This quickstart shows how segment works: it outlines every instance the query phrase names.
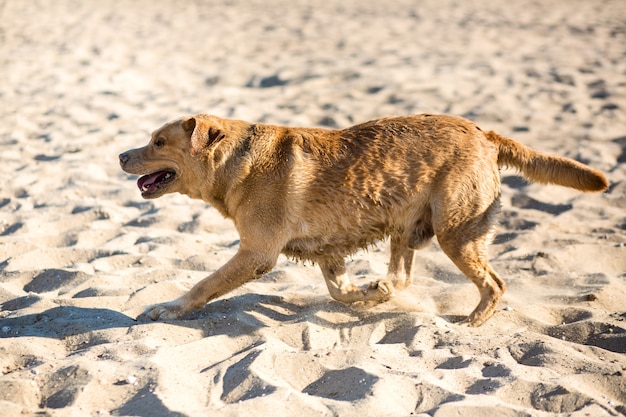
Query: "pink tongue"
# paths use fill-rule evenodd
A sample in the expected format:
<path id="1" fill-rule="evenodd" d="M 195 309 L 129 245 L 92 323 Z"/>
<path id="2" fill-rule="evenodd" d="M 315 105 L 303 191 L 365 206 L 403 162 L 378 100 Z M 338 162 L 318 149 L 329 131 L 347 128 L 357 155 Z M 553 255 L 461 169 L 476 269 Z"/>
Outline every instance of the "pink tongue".
<path id="1" fill-rule="evenodd" d="M 161 171 L 156 173 L 144 176 L 140 178 L 139 179 L 137 183 L 139 189 L 143 189 L 144 187 L 148 187 L 155 183 L 161 177 L 167 174 L 166 173 L 166 172 Z"/>

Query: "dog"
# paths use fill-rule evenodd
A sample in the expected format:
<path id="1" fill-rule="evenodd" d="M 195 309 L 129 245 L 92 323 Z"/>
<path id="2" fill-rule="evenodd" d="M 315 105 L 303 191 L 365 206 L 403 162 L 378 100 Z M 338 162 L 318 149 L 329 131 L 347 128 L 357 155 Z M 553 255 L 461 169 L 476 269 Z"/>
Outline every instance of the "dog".
<path id="1" fill-rule="evenodd" d="M 127 173 L 140 175 L 137 184 L 143 198 L 152 199 L 175 192 L 205 201 L 233 222 L 240 236 L 240 246 L 233 258 L 178 299 L 147 308 L 145 314 L 152 319 L 177 319 L 272 269 L 281 253 L 293 258 L 318 263 L 332 299 L 360 308 L 368 308 L 390 300 L 396 293 L 410 285 L 414 250 L 425 247 L 435 235 L 442 250 L 476 286 L 480 294 L 480 302 L 462 323 L 477 327 L 493 315 L 506 287 L 505 283 L 489 264 L 487 248 L 494 236 L 500 205 L 500 166 L 515 167 L 528 181 L 561 185 L 584 191 L 603 191 L 609 186 L 602 173 L 572 159 L 541 153 L 491 131 L 485 132 L 472 122 L 460 117 L 428 114 L 381 118 L 341 130 L 287 127 L 224 119 L 211 115 L 200 114 L 171 122 L 156 130 L 146 146 L 119 154 L 121 168 Z M 390 241 L 390 258 L 387 276 L 362 287 L 351 284 L 343 261 L 346 257 L 387 237 Z"/>

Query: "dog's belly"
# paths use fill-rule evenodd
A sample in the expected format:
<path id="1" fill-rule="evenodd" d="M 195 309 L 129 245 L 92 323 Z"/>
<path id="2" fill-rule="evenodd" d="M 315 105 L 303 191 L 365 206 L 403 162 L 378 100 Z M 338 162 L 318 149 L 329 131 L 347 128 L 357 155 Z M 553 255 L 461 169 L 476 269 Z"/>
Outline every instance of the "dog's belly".
<path id="1" fill-rule="evenodd" d="M 380 230 L 370 230 L 369 233 L 365 233 L 360 235 L 352 234 L 340 236 L 333 235 L 329 235 L 314 237 L 303 237 L 290 240 L 284 247 L 282 252 L 289 257 L 304 261 L 318 261 L 325 258 L 331 258 L 344 257 L 355 253 L 370 246 L 383 239 L 388 235 L 382 227 Z"/>
<path id="2" fill-rule="evenodd" d="M 374 244 L 379 240 L 383 239 L 385 235 L 381 234 L 378 239 L 363 239 L 359 241 L 347 241 L 340 239 L 327 241 L 327 239 L 303 238 L 291 240 L 283 249 L 283 253 L 289 257 L 304 261 L 312 261 L 316 262 L 324 258 L 342 258 L 355 253 L 362 249 Z"/>
<path id="3" fill-rule="evenodd" d="M 413 210 L 410 216 L 405 210 L 395 210 L 393 215 L 388 214 L 383 217 L 379 211 L 377 215 L 359 216 L 353 209 L 352 216 L 346 214 L 337 218 L 327 218 L 324 223 L 314 222 L 309 223 L 301 221 L 295 229 L 293 236 L 284 247 L 282 251 L 287 256 L 305 261 L 317 261 L 324 259 L 345 257 L 376 244 L 387 237 L 402 237 L 411 241 L 416 240 L 415 233 L 421 233 L 429 236 L 419 240 L 428 240 L 432 235 L 432 231 L 428 230 L 424 232 L 424 224 L 430 225 L 430 212 L 422 210 Z"/>

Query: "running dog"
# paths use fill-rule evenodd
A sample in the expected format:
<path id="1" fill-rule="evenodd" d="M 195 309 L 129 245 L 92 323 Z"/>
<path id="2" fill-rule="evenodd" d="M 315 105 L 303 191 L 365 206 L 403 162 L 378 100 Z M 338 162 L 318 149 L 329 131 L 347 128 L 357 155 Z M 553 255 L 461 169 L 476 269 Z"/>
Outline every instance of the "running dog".
<path id="1" fill-rule="evenodd" d="M 154 132 L 148 145 L 122 153 L 119 157 L 122 169 L 128 173 L 140 175 L 137 184 L 143 198 L 150 199 L 176 192 L 205 201 L 234 222 L 240 236 L 240 246 L 233 258 L 178 299 L 148 308 L 145 313 L 152 319 L 175 319 L 272 270 L 280 253 L 319 264 L 332 299 L 365 309 L 389 300 L 399 291 L 410 285 L 414 250 L 423 248 L 435 235 L 444 253 L 477 286 L 481 301 L 463 322 L 470 326 L 479 326 L 493 315 L 505 290 L 505 283 L 489 264 L 487 248 L 494 235 L 500 204 L 500 166 L 514 167 L 529 181 L 562 185 L 584 191 L 603 191 L 609 185 L 601 172 L 570 159 L 541 153 L 493 132 L 485 132 L 470 121 L 457 117 L 427 114 L 379 119 L 341 130 L 286 127 L 224 119 L 202 114 L 170 122 Z M 391 253 L 387 276 L 362 287 L 351 284 L 344 263 L 346 257 L 386 237 L 390 238 Z"/>

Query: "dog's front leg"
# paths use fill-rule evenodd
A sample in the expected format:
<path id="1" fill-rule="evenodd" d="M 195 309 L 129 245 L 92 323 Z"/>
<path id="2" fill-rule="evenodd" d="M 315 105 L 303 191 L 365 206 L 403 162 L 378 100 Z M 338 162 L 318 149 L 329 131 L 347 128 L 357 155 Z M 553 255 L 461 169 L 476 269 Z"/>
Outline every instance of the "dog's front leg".
<path id="1" fill-rule="evenodd" d="M 165 319 L 176 319 L 193 310 L 200 308 L 210 301 L 233 290 L 251 280 L 259 277 L 273 268 L 279 255 L 275 256 L 252 250 L 240 249 L 232 259 L 215 272 L 195 285 L 191 290 L 182 296 L 170 302 L 148 307 L 144 314 L 152 320 Z"/>

